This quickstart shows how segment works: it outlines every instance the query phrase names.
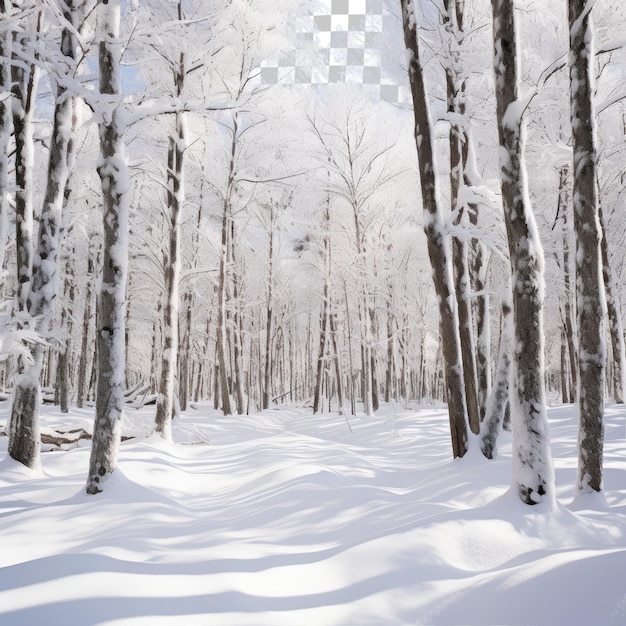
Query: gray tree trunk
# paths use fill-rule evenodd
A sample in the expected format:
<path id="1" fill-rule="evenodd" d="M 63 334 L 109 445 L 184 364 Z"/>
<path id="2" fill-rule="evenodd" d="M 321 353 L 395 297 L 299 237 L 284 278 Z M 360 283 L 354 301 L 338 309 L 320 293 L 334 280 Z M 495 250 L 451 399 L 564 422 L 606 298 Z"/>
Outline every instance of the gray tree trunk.
<path id="1" fill-rule="evenodd" d="M 9 222 L 8 218 L 9 204 L 9 149 L 12 131 L 11 114 L 11 100 L 4 96 L 0 98 L 0 270 L 4 265 L 5 255 L 8 238 Z M 0 20 L 4 22 L 4 26 L 0 26 L 0 92 L 6 94 L 11 91 L 11 76 L 10 61 L 12 54 L 12 34 L 8 26 L 11 14 L 12 4 L 6 0 L 0 0 Z"/>
<path id="2" fill-rule="evenodd" d="M 624 381 L 626 362 L 626 352 L 619 300 L 614 284 L 607 239 L 604 234 L 601 239 L 602 271 L 606 296 L 609 332 L 611 341 L 612 361 L 612 392 L 615 403 L 624 404 Z M 607 233 L 601 205 L 599 206 L 599 216 L 602 232 Z"/>
<path id="3" fill-rule="evenodd" d="M 517 49 L 514 0 L 492 0 L 495 86 L 499 137 L 502 197 L 512 273 L 514 348 L 512 357 L 511 422 L 513 438 L 513 484 L 523 502 L 530 505 L 554 497 L 554 478 L 549 446 L 544 384 L 543 287 L 543 254 L 532 210 L 529 205 L 523 160 L 522 124 L 523 104 L 518 100 Z"/>
<path id="4" fill-rule="evenodd" d="M 591 5 L 587 0 L 568 0 L 570 35 L 570 92 L 573 145 L 573 192 L 574 226 L 576 237 L 576 265 L 579 383 L 579 449 L 577 487 L 578 493 L 601 491 L 604 429 L 604 393 L 606 357 L 603 335 L 603 318 L 605 311 L 600 244 L 602 235 L 599 221 L 596 174 L 595 120 L 593 102 L 592 63 L 594 56 L 592 45 Z"/>
<path id="5" fill-rule="evenodd" d="M 18 315 L 25 316 L 28 310 L 27 301 L 32 274 L 33 236 L 33 212 L 32 197 L 33 175 L 32 167 L 34 150 L 33 141 L 33 117 L 37 83 L 38 70 L 34 64 L 28 66 L 19 58 L 18 49 L 23 51 L 27 57 L 29 41 L 23 33 L 13 39 L 13 62 L 11 66 L 11 99 L 13 110 L 13 128 L 15 144 L 15 212 L 16 246 L 17 290 L 16 294 Z"/>
<path id="6" fill-rule="evenodd" d="M 163 309 L 162 331 L 163 343 L 161 371 L 157 400 L 155 423 L 155 432 L 167 440 L 171 440 L 171 424 L 175 402 L 175 390 L 179 345 L 179 287 L 181 267 L 181 253 L 180 246 L 182 211 L 184 200 L 184 172 L 185 130 L 184 113 L 178 111 L 175 118 L 175 130 L 169 141 L 168 162 L 168 232 L 169 238 L 164 260 L 165 291 L 165 301 Z M 175 77 L 177 97 L 180 97 L 184 85 L 185 67 L 184 53 L 181 53 Z"/>
<path id="7" fill-rule="evenodd" d="M 99 3 L 99 20 L 102 38 L 99 44 L 100 93 L 104 95 L 102 117 L 99 127 L 100 139 L 100 158 L 97 171 L 101 179 L 103 196 L 103 231 L 104 237 L 102 279 L 99 293 L 97 329 L 98 373 L 96 397 L 96 411 L 90 460 L 86 489 L 89 495 L 102 491 L 103 483 L 116 469 L 122 423 L 124 399 L 125 327 L 124 309 L 127 274 L 128 191 L 129 183 L 125 156 L 123 111 L 120 97 L 121 91 L 120 58 L 124 43 L 119 39 L 120 0 L 108 0 L 107 4 Z"/>
<path id="8" fill-rule="evenodd" d="M 422 65 L 420 59 L 416 17 L 413 11 L 414 4 L 409 0 L 401 0 L 405 46 L 410 53 L 409 66 L 409 78 L 413 102 L 415 125 L 415 138 L 417 147 L 424 213 L 424 224 L 435 287 L 439 303 L 440 323 L 445 364 L 446 380 L 453 457 L 463 457 L 467 450 L 467 413 L 462 372 L 459 333 L 450 255 L 442 213 L 439 203 L 435 173 L 431 126 Z"/>
<path id="9" fill-rule="evenodd" d="M 569 384 L 570 394 L 569 401 L 573 403 L 576 399 L 576 394 L 578 375 L 576 352 L 576 330 L 573 323 L 571 278 L 570 271 L 570 253 L 569 249 L 570 229 L 569 225 L 570 195 L 568 187 L 569 167 L 562 167 L 560 171 L 559 180 L 558 215 L 562 221 L 563 270 L 564 280 L 564 319 L 569 361 Z"/>
<path id="10" fill-rule="evenodd" d="M 29 316 L 33 321 L 34 330 L 45 339 L 49 330 L 53 302 L 58 289 L 59 234 L 62 224 L 62 210 L 69 171 L 68 150 L 74 128 L 73 119 L 74 101 L 61 79 L 57 86 L 52 135 L 50 139 L 48 170 L 43 204 L 39 221 L 37 245 L 32 262 L 32 275 L 29 280 L 21 283 L 22 287 L 30 286 L 25 306 Z M 36 342 L 30 348 L 33 357 L 31 363 L 23 363 L 22 371 L 16 380 L 14 401 L 10 417 L 9 440 L 9 455 L 30 468 L 39 464 L 39 388 L 43 362 L 43 343 Z M 68 0 L 63 10 L 68 26 L 64 27 L 61 36 L 61 52 L 67 63 L 67 71 L 71 76 L 76 63 L 77 43 L 75 34 L 79 18 L 73 0 Z M 32 161 L 20 163 L 21 175 L 21 184 L 31 185 Z M 33 98 L 35 70 L 31 69 L 27 100 Z M 18 299 L 25 295 L 18 292 Z M 25 113 L 32 102 L 25 107 Z"/>
<path id="11" fill-rule="evenodd" d="M 481 423 L 481 450 L 486 458 L 493 460 L 496 456 L 496 445 L 504 420 L 505 413 L 509 400 L 509 383 L 512 347 L 511 342 L 512 333 L 511 322 L 511 313 L 512 307 L 507 293 L 501 304 L 501 325 L 499 353 L 494 382 L 488 402 L 484 419 Z"/>
<path id="12" fill-rule="evenodd" d="M 272 348 L 272 343 L 274 327 L 274 248 L 275 212 L 276 208 L 271 200 L 268 207 L 270 212 L 268 234 L 269 239 L 268 258 L 268 279 L 266 295 L 266 313 L 264 359 L 264 373 L 263 388 L 262 407 L 264 410 L 269 408 L 270 402 L 270 391 L 272 380 L 273 367 Z"/>
<path id="13" fill-rule="evenodd" d="M 449 137 L 450 153 L 450 199 L 455 225 L 459 227 L 469 207 L 464 206 L 460 198 L 460 193 L 465 181 L 465 166 L 463 155 L 467 153 L 464 147 L 468 139 L 462 120 L 465 114 L 465 81 L 460 75 L 460 50 L 463 33 L 463 4 L 454 0 L 444 0 L 445 13 L 443 17 L 444 28 L 448 38 L 448 47 L 445 68 L 448 112 L 452 114 Z M 459 332 L 463 369 L 463 377 L 470 430 L 475 434 L 479 434 L 480 426 L 476 374 L 476 352 L 473 331 L 472 308 L 470 298 L 470 284 L 468 242 L 456 236 L 452 240 L 452 257 L 458 313 Z"/>
<path id="14" fill-rule="evenodd" d="M 99 251 L 94 254 L 90 249 L 89 254 L 87 268 L 87 282 L 81 334 L 81 345 L 79 358 L 77 382 L 77 407 L 82 409 L 87 395 L 89 382 L 88 369 L 89 356 L 94 353 L 89 341 L 92 312 L 93 291 L 94 265 L 99 267 Z M 96 258 L 94 264 L 94 255 Z"/>

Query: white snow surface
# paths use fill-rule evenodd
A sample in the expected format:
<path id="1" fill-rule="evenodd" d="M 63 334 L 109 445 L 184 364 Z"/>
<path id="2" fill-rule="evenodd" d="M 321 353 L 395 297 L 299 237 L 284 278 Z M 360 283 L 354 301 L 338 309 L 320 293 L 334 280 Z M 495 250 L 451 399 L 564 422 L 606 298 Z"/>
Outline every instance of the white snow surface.
<path id="1" fill-rule="evenodd" d="M 475 439 L 466 458 L 452 461 L 446 407 L 422 406 L 407 410 L 385 405 L 374 418 L 351 417 L 352 435 L 343 417 L 332 414 L 312 415 L 308 407 L 286 406 L 255 415 L 223 417 L 202 403 L 173 421 L 173 444 L 150 435 L 154 409 L 126 410 L 124 432 L 138 437 L 121 444 L 119 467 L 98 496 L 84 495 L 90 441 L 70 450 L 43 453 L 41 471 L 33 474 L 6 456 L 7 438 L 0 437 L 0 623 L 12 626 L 37 624 L 92 625 L 177 625 L 524 624 L 568 625 L 626 623 L 626 408 L 610 405 L 606 412 L 605 494 L 573 498 L 576 475 L 576 410 L 572 405 L 547 409 L 557 483 L 557 504 L 523 505 L 511 491 L 511 435 L 502 434 L 496 461 L 482 459 Z M 43 428 L 91 428 L 93 412 L 74 409 L 66 416 L 42 406 Z M 0 403 L 0 423 L 7 421 L 8 407 Z"/>

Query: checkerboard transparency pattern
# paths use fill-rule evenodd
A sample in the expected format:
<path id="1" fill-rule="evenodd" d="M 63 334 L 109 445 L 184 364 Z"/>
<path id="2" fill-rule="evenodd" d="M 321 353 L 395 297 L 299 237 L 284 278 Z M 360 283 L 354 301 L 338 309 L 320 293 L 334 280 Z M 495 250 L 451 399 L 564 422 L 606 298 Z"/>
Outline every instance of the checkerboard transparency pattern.
<path id="1" fill-rule="evenodd" d="M 383 0 L 331 0 L 327 4 L 327 9 L 305 17 L 297 18 L 295 26 L 299 46 L 293 51 L 273 59 L 267 59 L 261 64 L 260 77 L 261 84 L 309 84 L 313 85 L 344 82 L 361 84 L 376 90 L 382 99 L 392 102 L 398 102 L 398 85 L 387 77 L 383 57 L 383 33 L 391 17 L 386 11 Z"/>

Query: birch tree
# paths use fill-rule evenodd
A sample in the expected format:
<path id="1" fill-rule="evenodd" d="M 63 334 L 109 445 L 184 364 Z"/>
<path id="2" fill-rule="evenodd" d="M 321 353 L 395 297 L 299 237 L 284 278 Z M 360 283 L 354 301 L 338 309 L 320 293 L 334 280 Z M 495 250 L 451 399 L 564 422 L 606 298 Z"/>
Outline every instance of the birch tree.
<path id="1" fill-rule="evenodd" d="M 602 235 L 599 219 L 596 180 L 595 117 L 593 102 L 592 62 L 594 57 L 591 12 L 593 3 L 588 0 L 568 0 L 570 48 L 570 93 L 573 148 L 573 203 L 576 240 L 576 299 L 578 330 L 579 394 L 579 449 L 577 483 L 578 494 L 602 490 L 602 477 L 605 365 L 606 361 L 603 320 L 605 309 L 600 242 Z"/>
<path id="2" fill-rule="evenodd" d="M 464 391 L 458 323 L 449 245 L 445 229 L 434 166 L 434 156 L 431 123 L 422 63 L 414 2 L 410 0 L 401 0 L 404 40 L 409 56 L 409 79 L 412 95 L 415 126 L 415 134 L 424 211 L 424 229 L 427 237 L 432 273 L 438 300 L 443 353 L 445 364 L 445 373 L 453 457 L 463 457 L 467 451 L 467 411 Z"/>
<path id="3" fill-rule="evenodd" d="M 529 102 L 518 97 L 518 50 L 515 0 L 492 0 L 494 64 L 497 123 L 498 127 L 502 199 L 511 266 L 514 346 L 511 365 L 511 391 L 510 395 L 513 444 L 513 484 L 523 502 L 530 505 L 554 498 L 553 472 L 548 440 L 548 432 L 544 385 L 543 286 L 543 254 L 534 217 L 529 200 L 524 162 L 523 115 Z"/>

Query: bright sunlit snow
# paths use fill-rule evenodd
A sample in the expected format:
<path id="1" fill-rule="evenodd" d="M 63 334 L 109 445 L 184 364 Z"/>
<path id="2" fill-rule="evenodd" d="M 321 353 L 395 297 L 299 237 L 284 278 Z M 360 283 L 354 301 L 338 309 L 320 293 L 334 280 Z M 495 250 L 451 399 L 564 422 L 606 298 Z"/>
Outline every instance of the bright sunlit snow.
<path id="1" fill-rule="evenodd" d="M 576 420 L 573 406 L 548 409 L 559 502 L 552 511 L 544 504 L 529 508 L 508 492 L 511 472 L 510 434 L 502 434 L 496 461 L 483 460 L 475 441 L 466 458 L 452 462 L 446 409 L 432 406 L 403 410 L 385 406 L 372 418 L 351 418 L 352 435 L 344 418 L 333 414 L 312 415 L 309 408 L 287 407 L 249 416 L 223 417 L 204 404 L 188 410 L 173 426 L 174 445 L 146 435 L 152 427 L 154 408 L 128 409 L 124 434 L 137 436 L 121 445 L 119 467 L 100 496 L 84 495 L 90 442 L 83 440 L 76 449 L 43 453 L 41 474 L 32 474 L 6 456 L 7 438 L 0 439 L 0 623 L 8 625 L 70 625 L 305 624 L 476 624 L 617 625 L 626 623 L 626 461 L 624 457 L 626 407 L 607 408 L 605 463 L 606 500 L 597 496 L 572 502 L 576 468 Z M 41 426 L 62 430 L 91 426 L 92 412 L 72 409 L 68 416 L 44 406 Z M 9 407 L 1 407 L 3 424 Z"/>

